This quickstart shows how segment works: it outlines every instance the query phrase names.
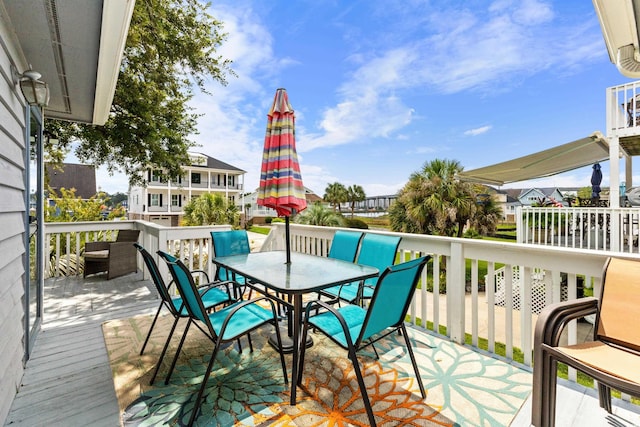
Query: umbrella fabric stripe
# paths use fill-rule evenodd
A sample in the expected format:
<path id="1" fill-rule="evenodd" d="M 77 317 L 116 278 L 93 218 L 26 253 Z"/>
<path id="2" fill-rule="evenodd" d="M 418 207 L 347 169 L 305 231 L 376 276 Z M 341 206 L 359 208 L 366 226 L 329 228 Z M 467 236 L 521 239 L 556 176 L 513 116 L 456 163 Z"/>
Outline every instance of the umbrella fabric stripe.
<path id="1" fill-rule="evenodd" d="M 260 181 L 257 204 L 275 209 L 280 216 L 290 216 L 294 211 L 299 212 L 306 208 L 305 190 L 303 186 L 295 145 L 295 120 L 294 111 L 289 102 L 286 90 L 278 88 L 271 108 L 268 114 L 268 118 L 261 169 Z"/>

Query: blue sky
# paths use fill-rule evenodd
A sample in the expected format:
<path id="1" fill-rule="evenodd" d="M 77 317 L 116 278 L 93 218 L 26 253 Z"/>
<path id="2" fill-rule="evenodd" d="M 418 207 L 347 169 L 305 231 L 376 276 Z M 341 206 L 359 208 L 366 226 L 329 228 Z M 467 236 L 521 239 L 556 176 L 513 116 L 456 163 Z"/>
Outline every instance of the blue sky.
<path id="1" fill-rule="evenodd" d="M 245 189 L 250 192 L 258 186 L 266 116 L 277 87 L 285 87 L 296 114 L 296 140 L 304 184 L 322 197 L 328 183 L 360 184 L 369 196 L 393 194 L 403 187 L 410 175 L 434 158 L 457 160 L 468 170 L 504 161 L 587 136 L 597 129 L 605 133 L 605 88 L 628 82 L 609 60 L 592 2 L 583 0 L 462 0 L 347 1 L 299 0 L 294 1 L 226 0 L 212 2 L 211 13 L 224 24 L 228 37 L 218 53 L 232 60 L 237 77 L 230 76 L 226 87 L 210 82 L 211 95 L 197 95 L 192 104 L 200 115 L 199 132 L 193 139 L 200 145 L 196 150 L 245 170 Z M 551 186 L 590 186 L 590 167 L 537 181 L 510 184 L 504 187 Z M 106 192 L 127 191 L 126 176 L 108 177 L 99 171 L 98 186 Z M 603 187 L 608 185 L 608 166 L 605 161 Z"/>

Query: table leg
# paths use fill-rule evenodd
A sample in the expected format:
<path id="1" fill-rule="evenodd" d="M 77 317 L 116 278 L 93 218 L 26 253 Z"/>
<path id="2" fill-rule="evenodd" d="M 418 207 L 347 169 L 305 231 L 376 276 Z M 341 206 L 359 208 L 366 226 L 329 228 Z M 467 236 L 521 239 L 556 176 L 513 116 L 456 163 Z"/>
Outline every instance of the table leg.
<path id="1" fill-rule="evenodd" d="M 299 365 L 300 343 L 300 338 L 302 318 L 302 294 L 294 294 L 293 319 L 293 361 L 291 385 L 291 392 L 290 405 L 296 405 L 296 399 L 297 383 L 298 371 L 301 367 Z"/>

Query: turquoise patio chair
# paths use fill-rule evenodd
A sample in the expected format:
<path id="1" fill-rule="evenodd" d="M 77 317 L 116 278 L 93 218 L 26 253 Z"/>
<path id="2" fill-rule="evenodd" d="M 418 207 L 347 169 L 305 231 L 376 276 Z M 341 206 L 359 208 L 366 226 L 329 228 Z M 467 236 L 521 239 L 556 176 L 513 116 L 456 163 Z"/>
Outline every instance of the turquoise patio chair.
<path id="1" fill-rule="evenodd" d="M 213 231 L 210 233 L 212 238 L 215 256 L 226 256 L 244 254 L 250 253 L 250 246 L 247 231 L 245 230 L 228 230 L 226 231 Z M 223 268 L 218 268 L 216 272 L 216 279 L 221 280 L 233 280 L 232 274 Z M 236 276 L 235 281 L 240 284 L 244 284 L 245 278 L 240 276 Z"/>
<path id="2" fill-rule="evenodd" d="M 157 253 L 165 260 L 175 283 L 179 290 L 189 316 L 189 322 L 186 327 L 170 369 L 170 373 L 174 368 L 181 349 L 188 332 L 190 325 L 194 323 L 214 344 L 213 351 L 196 398 L 188 425 L 192 426 L 197 416 L 201 404 L 202 396 L 216 359 L 217 354 L 223 343 L 235 340 L 268 323 L 273 324 L 280 349 L 282 344 L 279 328 L 277 326 L 277 316 L 274 303 L 268 297 L 261 297 L 245 301 L 239 301 L 212 313 L 207 313 L 200 294 L 187 267 L 180 261 L 161 251 Z M 285 361 L 282 352 L 279 352 L 285 385 L 288 383 Z M 270 305 L 270 309 L 260 306 L 258 302 Z"/>
<path id="3" fill-rule="evenodd" d="M 366 233 L 361 241 L 356 263 L 358 264 L 376 267 L 382 272 L 389 266 L 394 264 L 401 237 L 380 234 Z M 366 279 L 365 284 L 357 283 L 353 283 L 331 287 L 323 290 L 322 294 L 331 298 L 336 298 L 352 304 L 359 303 L 364 299 L 370 299 L 373 294 L 373 289 L 376 282 L 376 278 Z"/>
<path id="4" fill-rule="evenodd" d="M 354 262 L 360 242 L 362 239 L 364 233 L 357 231 L 351 231 L 337 230 L 334 235 L 328 255 L 329 258 L 339 259 L 350 262 Z"/>
<path id="5" fill-rule="evenodd" d="M 174 318 L 174 321 L 164 345 L 153 375 L 149 384 L 153 384 L 174 332 L 180 319 L 188 317 L 188 313 L 180 296 L 171 296 L 170 289 L 172 282 L 167 287 L 152 256 L 144 247 L 137 243 L 134 245 L 143 258 L 153 282 L 160 297 L 161 301 L 155 316 L 150 327 L 139 355 L 143 355 L 146 346 L 162 309 L 166 307 Z M 230 303 L 234 300 L 229 289 L 229 282 L 217 282 L 213 283 L 207 283 L 198 287 L 205 309 L 210 310 L 219 305 Z M 192 270 L 191 274 L 197 273 L 202 274 L 207 282 L 209 282 L 209 278 L 206 272 L 199 270 Z"/>
<path id="6" fill-rule="evenodd" d="M 400 264 L 387 267 L 378 279 L 368 308 L 351 304 L 337 308 L 324 301 L 319 300 L 309 302 L 306 307 L 302 337 L 302 343 L 306 338 L 310 327 L 323 333 L 342 348 L 348 350 L 348 356 L 353 365 L 370 424 L 375 427 L 376 422 L 357 357 L 357 352 L 398 330 L 404 338 L 422 396 L 426 395 L 404 323 L 405 318 L 423 269 L 430 257 L 425 256 L 420 258 Z M 306 346 L 301 346 L 300 365 L 297 382 L 301 386 Z M 312 312 L 317 312 L 319 308 L 325 309 L 319 314 L 311 315 Z"/>

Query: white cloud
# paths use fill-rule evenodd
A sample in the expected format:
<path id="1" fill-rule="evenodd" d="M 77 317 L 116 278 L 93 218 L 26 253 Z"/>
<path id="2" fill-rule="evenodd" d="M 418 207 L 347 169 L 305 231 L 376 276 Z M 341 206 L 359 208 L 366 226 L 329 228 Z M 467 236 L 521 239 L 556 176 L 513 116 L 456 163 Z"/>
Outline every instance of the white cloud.
<path id="1" fill-rule="evenodd" d="M 476 136 L 487 132 L 493 127 L 489 125 L 485 126 L 484 126 L 477 128 L 471 129 L 464 132 L 464 135 L 472 136 Z"/>

